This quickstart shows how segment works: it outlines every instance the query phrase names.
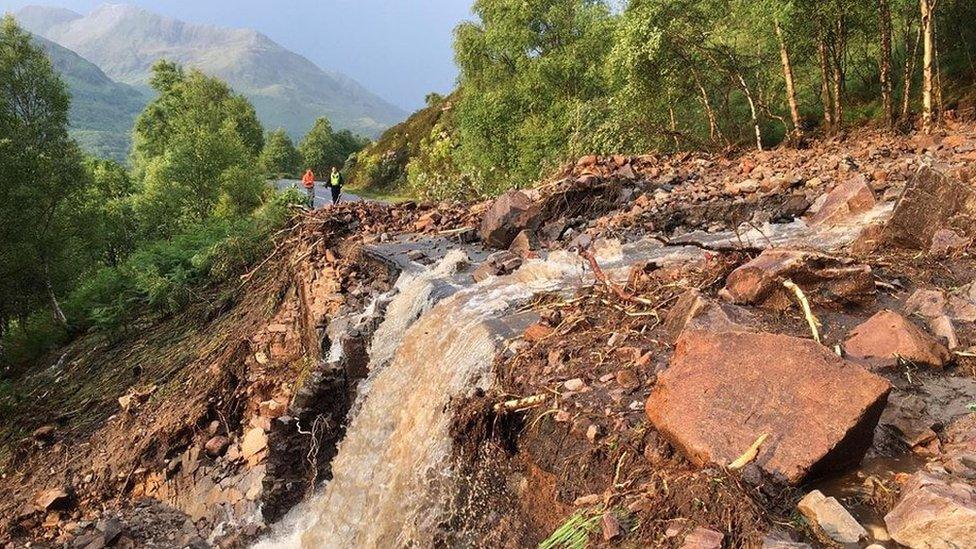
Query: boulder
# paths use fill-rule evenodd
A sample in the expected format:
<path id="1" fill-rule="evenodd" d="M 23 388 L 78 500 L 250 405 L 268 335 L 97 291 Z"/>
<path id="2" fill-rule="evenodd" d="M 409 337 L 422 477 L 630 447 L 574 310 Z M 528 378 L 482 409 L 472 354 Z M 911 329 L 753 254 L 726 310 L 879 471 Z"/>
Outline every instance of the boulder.
<path id="1" fill-rule="evenodd" d="M 668 312 L 664 320 L 664 328 L 670 342 L 675 343 L 684 330 L 704 330 L 720 332 L 727 331 L 751 331 L 747 326 L 732 319 L 728 311 L 723 305 L 707 298 L 698 289 L 691 289 L 682 294 Z M 731 312 L 738 319 L 742 319 L 749 313 L 736 309 Z"/>
<path id="2" fill-rule="evenodd" d="M 934 233 L 929 250 L 929 254 L 934 257 L 946 257 L 951 256 L 963 251 L 970 246 L 971 240 L 962 236 L 955 231 L 950 229 L 940 229 Z"/>
<path id="3" fill-rule="evenodd" d="M 72 497 L 65 489 L 55 488 L 43 491 L 36 495 L 34 499 L 35 506 L 43 510 L 47 511 L 66 510 L 71 507 Z"/>
<path id="4" fill-rule="evenodd" d="M 540 207 L 534 203 L 530 197 L 522 191 L 512 190 L 498 197 L 484 214 L 479 233 L 482 239 L 487 245 L 500 249 L 507 249 L 520 232 L 527 229 L 535 230 L 539 227 L 542 217 Z"/>
<path id="5" fill-rule="evenodd" d="M 944 293 L 940 290 L 919 289 L 910 296 L 905 305 L 905 312 L 908 316 L 916 314 L 927 319 L 933 319 L 944 315 L 946 307 L 946 299 Z"/>
<path id="6" fill-rule="evenodd" d="M 874 193 L 863 176 L 858 175 L 837 186 L 820 201 L 816 205 L 820 207 L 806 219 L 809 226 L 833 226 L 849 220 L 855 216 L 871 210 L 876 204 Z"/>
<path id="7" fill-rule="evenodd" d="M 914 548 L 947 548 L 976 547 L 976 488 L 968 484 L 919 471 L 902 491 L 901 498 L 884 520 L 890 534 L 899 544 Z"/>
<path id="8" fill-rule="evenodd" d="M 662 373 L 646 404 L 646 412 L 653 425 L 691 461 L 700 466 L 712 463 L 725 465 L 740 457 L 761 435 L 768 435 L 754 463 L 778 480 L 794 485 L 859 463 L 872 442 L 872 435 L 887 401 L 890 386 L 887 381 L 843 359 L 811 340 L 767 333 L 687 331 L 679 340 L 668 369 Z"/>
<path id="9" fill-rule="evenodd" d="M 904 248 L 926 250 L 930 248 L 937 231 L 944 229 L 953 229 L 961 236 L 968 238 L 972 237 L 976 231 L 976 188 L 958 178 L 932 167 L 923 167 L 909 182 L 897 204 L 891 218 L 886 225 L 883 234 L 884 241 Z"/>
<path id="10" fill-rule="evenodd" d="M 868 537 L 868 533 L 839 502 L 836 498 L 826 497 L 817 489 L 808 494 L 799 502 L 798 509 L 805 518 L 828 537 L 838 543 L 853 545 Z"/>
<path id="11" fill-rule="evenodd" d="M 721 292 L 722 297 L 733 303 L 743 305 L 757 305 L 767 309 L 782 310 L 789 308 L 796 298 L 781 283 L 786 279 L 790 279 L 800 287 L 811 302 L 824 306 L 838 306 L 861 305 L 873 301 L 876 291 L 873 274 L 870 266 L 858 264 L 848 259 L 810 251 L 781 249 L 770 249 L 734 271 L 728 276 L 725 287 Z"/>
<path id="12" fill-rule="evenodd" d="M 942 368 L 951 358 L 949 351 L 939 342 L 899 314 L 889 310 L 883 310 L 854 329 L 849 335 L 844 345 L 845 352 L 851 357 L 877 367 L 894 367 L 900 358 L 914 363 L 927 365 L 936 368 Z"/>

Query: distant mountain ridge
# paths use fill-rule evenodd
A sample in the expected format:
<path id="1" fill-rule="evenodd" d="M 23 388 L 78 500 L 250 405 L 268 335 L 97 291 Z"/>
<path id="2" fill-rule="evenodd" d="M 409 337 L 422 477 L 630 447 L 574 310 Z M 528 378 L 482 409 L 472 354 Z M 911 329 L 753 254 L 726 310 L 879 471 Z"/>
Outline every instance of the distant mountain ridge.
<path id="1" fill-rule="evenodd" d="M 62 8 L 31 6 L 18 11 L 15 16 L 25 28 L 79 54 L 99 67 L 113 80 L 134 86 L 146 88 L 154 61 L 165 58 L 195 68 L 224 80 L 254 103 L 260 117 L 267 128 L 283 127 L 296 139 L 304 135 L 318 117 L 327 116 L 336 128 L 347 128 L 372 138 L 407 116 L 401 109 L 380 98 L 350 78 L 323 70 L 304 57 L 286 49 L 259 32 L 248 29 L 231 29 L 188 23 L 162 16 L 136 6 L 117 4 L 101 6 L 85 16 Z"/>
<path id="2" fill-rule="evenodd" d="M 69 114 L 71 135 L 88 151 L 101 157 L 122 161 L 126 158 L 130 147 L 132 126 L 136 117 L 146 105 L 149 97 L 133 87 L 113 81 L 97 66 L 73 52 L 35 33 L 33 40 L 46 51 L 55 69 L 62 77 L 72 96 L 71 109 Z"/>

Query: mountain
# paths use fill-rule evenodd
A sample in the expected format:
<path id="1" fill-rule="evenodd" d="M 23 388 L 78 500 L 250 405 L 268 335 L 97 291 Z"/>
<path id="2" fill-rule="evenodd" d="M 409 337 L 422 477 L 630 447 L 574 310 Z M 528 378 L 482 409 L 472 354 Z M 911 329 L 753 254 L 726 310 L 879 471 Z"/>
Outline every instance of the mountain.
<path id="1" fill-rule="evenodd" d="M 251 100 L 267 128 L 283 127 L 295 138 L 301 138 L 319 116 L 327 116 L 336 128 L 345 128 L 373 137 L 407 116 L 402 110 L 380 98 L 348 77 L 323 70 L 304 57 L 286 49 L 259 32 L 248 29 L 230 29 L 182 22 L 130 5 L 104 5 L 85 16 L 59 8 L 37 7 L 25 8 L 14 15 L 26 28 L 67 48 L 92 61 L 114 80 L 131 85 L 146 88 L 154 61 L 165 58 L 195 68 L 224 80 Z"/>
<path id="2" fill-rule="evenodd" d="M 101 157 L 124 160 L 128 153 L 132 128 L 136 117 L 148 101 L 148 97 L 134 87 L 113 81 L 97 66 L 74 52 L 35 34 L 34 41 L 46 50 L 56 71 L 60 73 L 72 96 L 70 115 L 70 133 L 86 150 Z"/>

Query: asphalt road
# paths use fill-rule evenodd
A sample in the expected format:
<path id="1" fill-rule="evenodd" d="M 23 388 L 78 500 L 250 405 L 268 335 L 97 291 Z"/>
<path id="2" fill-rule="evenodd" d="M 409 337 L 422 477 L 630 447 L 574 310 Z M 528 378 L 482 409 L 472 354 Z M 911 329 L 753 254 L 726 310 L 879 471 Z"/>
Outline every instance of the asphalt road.
<path id="1" fill-rule="evenodd" d="M 331 193 L 324 183 L 316 181 L 315 192 L 314 207 L 317 209 L 331 204 Z M 281 191 L 294 187 L 304 194 L 306 192 L 300 180 L 295 180 L 283 179 L 276 182 L 277 188 Z M 342 202 L 356 202 L 364 200 L 360 197 L 343 191 L 340 200 Z"/>

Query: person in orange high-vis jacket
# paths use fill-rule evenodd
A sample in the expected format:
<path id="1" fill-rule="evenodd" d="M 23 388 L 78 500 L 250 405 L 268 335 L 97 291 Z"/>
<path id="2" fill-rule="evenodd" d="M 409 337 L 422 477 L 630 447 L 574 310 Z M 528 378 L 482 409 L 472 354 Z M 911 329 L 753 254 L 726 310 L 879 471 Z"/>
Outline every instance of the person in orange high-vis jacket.
<path id="1" fill-rule="evenodd" d="M 315 184 L 315 177 L 312 170 L 308 169 L 305 173 L 302 179 L 302 183 L 306 190 L 308 196 L 307 200 L 309 209 L 314 209 L 314 204 L 315 192 L 314 188 Z"/>

